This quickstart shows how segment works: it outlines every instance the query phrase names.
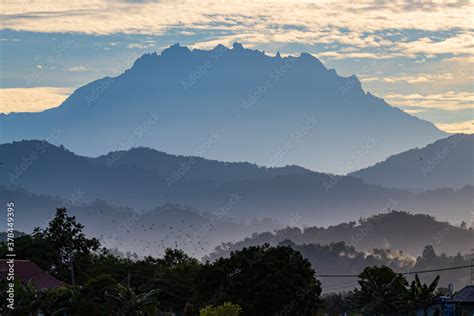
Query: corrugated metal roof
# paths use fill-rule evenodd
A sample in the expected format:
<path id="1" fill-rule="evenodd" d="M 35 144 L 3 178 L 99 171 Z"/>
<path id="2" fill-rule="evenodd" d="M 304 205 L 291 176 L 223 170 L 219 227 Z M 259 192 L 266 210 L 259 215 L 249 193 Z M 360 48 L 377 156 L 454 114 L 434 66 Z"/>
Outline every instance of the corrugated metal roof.
<path id="1" fill-rule="evenodd" d="M 14 260 L 14 273 L 15 279 L 26 283 L 31 281 L 35 286 L 39 290 L 49 289 L 68 286 L 67 284 L 58 280 L 54 277 L 50 275 L 39 267 L 34 263 L 29 260 Z M 3 279 L 7 275 L 9 266 L 6 259 L 0 259 L 0 278 Z"/>
<path id="2" fill-rule="evenodd" d="M 446 302 L 451 303 L 474 303 L 474 285 L 469 285 L 471 286 L 467 286 L 462 289 L 457 293 L 453 295 L 450 299 L 446 300 Z"/>

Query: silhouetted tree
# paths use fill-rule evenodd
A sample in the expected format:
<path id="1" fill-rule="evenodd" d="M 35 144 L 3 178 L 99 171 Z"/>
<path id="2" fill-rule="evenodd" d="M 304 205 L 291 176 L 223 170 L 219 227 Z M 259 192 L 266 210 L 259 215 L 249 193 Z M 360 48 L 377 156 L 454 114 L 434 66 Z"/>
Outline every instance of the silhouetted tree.
<path id="1" fill-rule="evenodd" d="M 322 304 L 320 297 L 321 290 L 320 283 L 315 277 L 315 273 L 308 260 L 304 259 L 300 253 L 287 246 L 271 247 L 267 245 L 245 248 L 240 251 L 232 252 L 229 258 L 222 258 L 213 263 L 206 263 L 200 273 L 197 288 L 197 292 L 201 302 L 206 302 L 210 305 L 221 304 L 228 300 L 241 306 L 246 315 L 272 315 L 276 313 L 282 313 L 286 315 L 313 315 Z"/>
<path id="2" fill-rule="evenodd" d="M 416 274 L 414 279 L 410 285 L 409 294 L 410 307 L 414 309 L 419 307 L 423 309 L 424 315 L 428 315 L 428 309 L 432 304 L 437 297 L 435 293 L 438 284 L 441 277 L 437 276 L 429 285 L 425 284 L 422 284 L 417 274 Z"/>
<path id="3" fill-rule="evenodd" d="M 27 235 L 23 235 L 15 238 L 15 253 L 17 259 L 27 259 L 32 261 L 44 270 L 49 271 L 51 270 L 55 263 L 56 258 L 56 254 L 54 250 L 49 243 L 49 242 L 43 239 L 36 236 Z M 5 258 L 7 251 L 6 245 L 4 242 L 0 244 L 0 257 Z"/>
<path id="4" fill-rule="evenodd" d="M 14 292 L 15 294 L 14 299 L 13 310 L 7 307 L 9 303 L 7 300 L 8 295 L 7 290 L 7 283 L 2 281 L 0 284 L 0 315 L 31 315 L 36 316 L 39 312 L 42 299 L 41 298 L 41 292 L 37 290 L 32 282 L 24 283 L 19 281 L 15 281 L 14 286 Z"/>
<path id="5" fill-rule="evenodd" d="M 396 273 L 387 266 L 375 266 L 365 268 L 359 276 L 359 281 L 360 289 L 355 289 L 355 294 L 358 305 L 362 313 L 367 313 L 371 315 L 379 315 L 391 313 L 403 310 L 406 305 L 407 289 L 406 287 L 408 283 L 404 276 Z"/>
<path id="6" fill-rule="evenodd" d="M 353 311 L 355 308 L 354 296 L 353 292 L 345 292 L 341 293 L 331 293 L 323 295 L 324 307 L 324 312 L 330 315 L 343 315 L 348 312 Z"/>
<path id="7" fill-rule="evenodd" d="M 49 223 L 48 227 L 44 229 L 36 227 L 33 233 L 33 238 L 38 238 L 47 241 L 55 253 L 55 259 L 54 264 L 59 268 L 67 267 L 69 269 L 71 277 L 71 284 L 74 286 L 76 282 L 74 263 L 90 255 L 92 251 L 97 251 L 101 243 L 95 238 L 87 238 L 83 232 L 84 226 L 79 223 L 77 223 L 74 216 L 71 217 L 67 215 L 67 210 L 64 208 L 58 208 L 54 218 Z"/>

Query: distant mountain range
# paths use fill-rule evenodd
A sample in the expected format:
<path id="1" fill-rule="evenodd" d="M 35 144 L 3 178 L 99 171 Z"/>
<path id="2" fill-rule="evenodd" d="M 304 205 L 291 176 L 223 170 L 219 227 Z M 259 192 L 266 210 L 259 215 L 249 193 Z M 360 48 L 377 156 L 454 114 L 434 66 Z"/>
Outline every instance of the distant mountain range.
<path id="1" fill-rule="evenodd" d="M 262 221 L 256 221 L 247 224 L 234 221 L 226 221 L 219 217 L 201 214 L 192 209 L 177 205 L 168 204 L 150 209 L 114 206 L 102 200 L 98 200 L 91 202 L 77 201 L 73 198 L 65 199 L 46 195 L 35 194 L 22 189 L 13 189 L 0 186 L 0 201 L 14 201 L 16 210 L 15 217 L 15 227 L 22 232 L 31 233 L 34 227 L 45 227 L 53 217 L 57 207 L 66 207 L 69 214 L 75 216 L 79 222 L 85 226 L 86 233 L 100 239 L 103 246 L 110 249 L 117 249 L 123 252 L 133 252 L 140 256 L 149 255 L 162 255 L 167 247 L 181 249 L 198 258 L 208 253 L 223 242 L 230 242 L 239 240 L 256 232 L 271 230 L 279 226 L 274 222 L 268 220 Z M 0 241 L 2 236 L 0 231 Z"/>
<path id="2" fill-rule="evenodd" d="M 22 189 L 13 189 L 0 186 L 0 200 L 5 201 L 15 201 L 16 213 L 16 229 L 30 234 L 35 226 L 45 227 L 51 219 L 57 207 L 66 207 L 71 215 L 76 216 L 79 222 L 85 225 L 86 232 L 101 239 L 105 247 L 133 251 L 140 255 L 149 254 L 153 252 L 160 253 L 167 247 L 178 246 L 198 256 L 204 255 L 216 251 L 210 258 L 226 254 L 230 251 L 247 246 L 266 243 L 277 244 L 286 240 L 290 240 L 298 245 L 319 243 L 323 245 L 342 241 L 361 251 L 367 251 L 377 248 L 389 248 L 393 250 L 403 250 L 406 254 L 414 256 L 420 253 L 425 245 L 432 244 L 437 250 L 451 254 L 468 251 L 472 245 L 472 230 L 466 222 L 464 227 L 455 226 L 427 215 L 393 211 L 371 216 L 354 221 L 323 227 L 300 221 L 289 222 L 282 224 L 268 219 L 246 223 L 237 221 L 227 220 L 214 214 L 199 213 L 196 209 L 170 204 L 148 209 L 114 206 L 102 200 L 87 202 L 32 193 Z M 354 214 L 353 219 L 359 218 Z"/>
<path id="3" fill-rule="evenodd" d="M 116 166 L 138 168 L 147 170 L 167 179 L 170 185 L 182 179 L 206 179 L 218 182 L 237 181 L 252 179 L 261 179 L 294 174 L 309 174 L 313 172 L 298 166 L 291 166 L 268 168 L 245 162 L 239 163 L 231 163 L 214 160 L 210 160 L 195 156 L 178 156 L 143 147 L 139 147 L 130 150 L 116 151 L 95 158 L 91 158 L 90 161 L 109 166 Z"/>
<path id="4" fill-rule="evenodd" d="M 268 56 L 259 51 L 246 49 L 237 43 L 230 49 L 220 45 L 211 50 L 192 50 L 175 44 L 160 54 L 147 54 L 136 60 L 132 68 L 115 78 L 106 77 L 79 88 L 58 107 L 39 113 L 24 113 L 0 114 L 1 143 L 26 139 L 44 139 L 55 144 L 63 144 L 77 153 L 96 156 L 111 151 L 128 149 L 132 147 L 143 146 L 188 156 L 195 155 L 226 161 L 248 161 L 268 166 L 298 165 L 314 170 L 343 174 L 369 166 L 390 156 L 417 146 L 423 146 L 447 135 L 432 124 L 410 115 L 363 90 L 356 76 L 341 77 L 332 69 L 327 69 L 317 58 L 303 52 L 299 57 Z"/>
<path id="5" fill-rule="evenodd" d="M 97 198 L 114 205 L 127 206 L 136 209 L 152 209 L 162 205 L 173 204 L 189 206 L 198 211 L 214 216 L 218 213 L 222 220 L 234 220 L 249 221 L 253 218 L 271 218 L 284 223 L 329 225 L 360 216 L 366 216 L 392 208 L 425 213 L 452 221 L 469 220 L 473 205 L 474 187 L 470 186 L 455 190 L 450 188 L 421 192 L 411 192 L 400 189 L 393 189 L 365 183 L 361 180 L 350 176 L 337 176 L 314 172 L 298 167 L 266 168 L 247 163 L 227 163 L 195 157 L 174 156 L 146 148 L 136 148 L 126 151 L 114 152 L 95 158 L 79 156 L 68 150 L 42 141 L 24 141 L 0 145 L 0 155 L 3 163 L 0 167 L 0 184 L 10 189 L 22 188 L 37 194 L 44 194 L 79 203 L 93 203 Z"/>
<path id="6" fill-rule="evenodd" d="M 464 134 L 457 134 L 438 141 L 423 148 L 417 148 L 392 156 L 385 160 L 370 167 L 352 173 L 349 175 L 363 179 L 366 183 L 377 184 L 387 187 L 409 189 L 423 189 L 427 190 L 441 188 L 461 188 L 466 185 L 474 185 L 474 135 Z"/>
<path id="7" fill-rule="evenodd" d="M 195 257 L 213 260 L 220 256 L 227 256 L 230 251 L 257 244 L 269 243 L 273 245 L 282 244 L 290 245 L 309 259 L 318 273 L 338 273 L 357 274 L 367 266 L 384 264 L 390 266 L 397 271 L 409 271 L 414 268 L 419 270 L 464 265 L 463 257 L 455 254 L 459 252 L 467 254 L 472 244 L 472 228 L 454 226 L 425 215 L 393 211 L 372 216 L 371 217 L 327 227 L 312 226 L 296 227 L 289 223 L 289 227 L 283 227 L 277 223 L 269 220 L 246 223 L 228 221 L 198 213 L 194 210 L 171 204 L 147 210 L 139 210 L 126 207 L 113 206 L 100 200 L 89 203 L 36 194 L 20 189 L 13 190 L 0 186 L 0 201 L 16 201 L 16 227 L 24 232 L 30 233 L 35 226 L 45 227 L 54 214 L 57 207 L 67 207 L 69 215 L 74 215 L 80 223 L 84 224 L 86 233 L 99 238 L 103 246 L 115 253 L 128 256 L 161 255 L 166 247 L 178 248 Z M 425 245 L 433 245 L 438 253 L 444 252 L 448 254 L 432 258 L 427 262 L 422 258 L 414 262 L 415 257 L 422 254 Z M 330 288 L 354 287 L 344 282 L 342 287 L 340 280 L 323 278 L 322 282 Z M 465 281 L 463 270 L 458 273 L 444 275 L 445 283 Z M 0 240 L 4 240 L 5 234 L 0 231 Z M 425 276 L 429 280 L 435 276 Z M 17 231 L 16 236 L 24 234 Z"/>
<path id="8" fill-rule="evenodd" d="M 369 251 L 375 249 L 382 249 L 403 250 L 405 255 L 416 256 L 421 253 L 426 245 L 432 245 L 439 251 L 454 255 L 459 252 L 466 253 L 472 248 L 473 240 L 473 232 L 466 222 L 464 227 L 454 226 L 447 222 L 437 220 L 429 215 L 421 214 L 414 214 L 397 211 L 390 211 L 357 220 L 326 227 L 308 226 L 303 228 L 289 227 L 271 232 L 265 232 L 253 235 L 239 242 L 226 244 L 222 247 L 217 248 L 214 254 L 208 258 L 215 259 L 221 256 L 225 256 L 231 251 L 254 245 L 269 243 L 274 245 L 289 239 L 297 245 L 314 244 L 320 244 L 324 245 L 336 242 L 342 241 L 360 251 Z"/>
<path id="9" fill-rule="evenodd" d="M 313 226 L 301 228 L 295 227 L 289 227 L 271 232 L 269 231 L 258 234 L 254 234 L 240 241 L 224 243 L 218 247 L 209 255 L 204 258 L 211 261 L 221 257 L 228 257 L 231 251 L 240 250 L 245 247 L 267 243 L 271 245 L 288 245 L 301 252 L 303 256 L 309 260 L 317 273 L 326 274 L 359 274 L 366 266 L 386 265 L 398 272 L 435 269 L 440 268 L 457 267 L 470 264 L 469 254 L 473 243 L 473 236 L 472 227 L 462 226 L 454 226 L 446 222 L 436 220 L 429 216 L 421 214 L 412 214 L 404 212 L 392 211 L 361 219 L 357 222 L 353 221 L 327 227 L 319 227 Z M 466 276 L 466 270 L 455 270 L 442 272 L 442 285 L 447 287 L 449 283 L 453 283 L 459 288 L 465 286 L 469 280 Z M 352 290 L 357 282 L 348 280 L 344 282 L 337 278 L 321 278 L 326 290 Z M 440 272 L 431 274 L 424 274 L 420 276 L 425 280 L 432 280 Z"/>

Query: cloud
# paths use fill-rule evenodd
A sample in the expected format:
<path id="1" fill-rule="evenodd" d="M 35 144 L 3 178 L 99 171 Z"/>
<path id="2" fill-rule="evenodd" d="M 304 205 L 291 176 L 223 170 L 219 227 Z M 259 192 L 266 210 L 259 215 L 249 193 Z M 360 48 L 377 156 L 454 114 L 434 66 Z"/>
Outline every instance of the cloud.
<path id="1" fill-rule="evenodd" d="M 155 47 L 154 42 L 144 42 L 142 43 L 137 43 L 129 44 L 127 47 L 131 49 L 146 49 L 153 48 Z"/>
<path id="2" fill-rule="evenodd" d="M 87 69 L 86 67 L 82 66 L 72 66 L 67 69 L 67 71 L 72 72 L 79 72 L 86 71 Z"/>
<path id="3" fill-rule="evenodd" d="M 315 30 L 330 26 L 358 30 L 364 32 L 385 29 L 409 29 L 442 30 L 449 28 L 472 29 L 471 12 L 472 6 L 469 2 L 455 7 L 445 3 L 432 3 L 430 10 L 423 7 L 408 7 L 398 2 L 386 2 L 376 5 L 370 2 L 302 1 L 274 1 L 270 2 L 230 1 L 215 0 L 209 1 L 193 1 L 127 2 L 99 0 L 76 0 L 63 3 L 52 1 L 29 1 L 27 5 L 20 2 L 10 1 L 2 4 L 1 12 L 4 16 L 4 28 L 44 32 L 80 32 L 108 34 L 120 32 L 131 33 L 155 33 L 168 27 L 182 25 L 204 27 L 221 22 L 230 28 L 251 25 L 260 28 L 276 23 L 276 25 L 293 25 Z M 41 23 L 44 20 L 52 23 Z"/>
<path id="4" fill-rule="evenodd" d="M 0 38 L 0 41 L 5 42 L 18 42 L 22 41 L 20 39 L 12 38 Z"/>
<path id="5" fill-rule="evenodd" d="M 472 55 L 472 51 L 474 47 L 474 36 L 472 32 L 464 32 L 442 40 L 436 41 L 428 37 L 424 37 L 414 41 L 403 43 L 404 42 L 398 44 L 398 48 L 406 55 L 412 55 L 423 54 L 429 57 L 433 57 L 442 54 Z"/>
<path id="6" fill-rule="evenodd" d="M 467 2 L 452 3 L 436 2 L 409 5 L 395 1 L 391 2 L 367 1 L 360 2 L 350 1 L 311 1 L 275 0 L 271 2 L 255 1 L 232 1 L 214 0 L 192 1 L 136 1 L 76 0 L 60 4 L 60 2 L 30 1 L 26 3 L 10 1 L 3 3 L 0 9 L 3 29 L 37 32 L 78 32 L 90 34 L 148 34 L 152 35 L 165 34 L 172 29 L 183 36 L 191 36 L 198 31 L 208 30 L 212 38 L 202 38 L 193 44 L 203 47 L 206 43 L 224 41 L 233 36 L 247 39 L 244 43 L 248 46 L 271 43 L 295 43 L 311 45 L 317 43 L 335 43 L 360 49 L 368 48 L 377 49 L 377 53 L 360 51 L 349 53 L 341 49 L 338 55 L 326 56 L 340 58 L 381 58 L 385 56 L 396 57 L 401 53 L 410 55 L 425 54 L 431 56 L 443 53 L 464 54 L 472 52 L 472 12 L 474 4 Z M 426 36 L 422 32 L 436 32 L 436 38 Z M 392 36 L 399 36 L 404 41 L 396 40 Z M 418 36 L 411 35 L 413 30 L 418 31 Z"/>
<path id="7" fill-rule="evenodd" d="M 417 108 L 436 109 L 455 111 L 463 109 L 474 109 L 474 96 L 472 92 L 468 91 L 448 91 L 443 93 L 423 94 L 416 93 L 410 94 L 400 94 L 390 93 L 384 97 L 390 104 L 404 108 L 402 109 L 413 107 Z"/>
<path id="8" fill-rule="evenodd" d="M 407 108 L 409 109 L 404 109 L 404 113 L 405 112 L 409 114 L 414 115 L 422 113 L 426 110 L 422 109 L 413 109 Z"/>
<path id="9" fill-rule="evenodd" d="M 464 121 L 449 123 L 436 123 L 435 125 L 440 129 L 447 132 L 452 133 L 459 133 L 474 134 L 474 120 L 467 120 L 469 121 Z"/>
<path id="10" fill-rule="evenodd" d="M 316 57 L 325 57 L 331 59 L 384 59 L 393 58 L 397 56 L 402 56 L 399 54 L 388 53 L 386 54 L 377 53 L 363 52 L 345 52 L 343 51 L 339 52 L 333 51 L 329 51 L 331 52 L 324 52 L 315 54 Z"/>
<path id="11" fill-rule="evenodd" d="M 0 29 L 50 33 L 82 33 L 94 35 L 139 34 L 133 42 L 110 42 L 105 49 L 116 49 L 120 46 L 136 52 L 147 49 L 159 49 L 163 43 L 155 46 L 155 42 L 139 41 L 140 35 L 167 35 L 172 41 L 175 34 L 182 43 L 195 48 L 208 49 L 220 44 L 231 46 L 233 42 L 241 42 L 248 48 L 263 48 L 271 53 L 281 50 L 286 55 L 306 50 L 336 66 L 343 72 L 345 59 L 361 59 L 360 65 L 370 60 L 376 60 L 378 73 L 365 69 L 360 79 L 375 89 L 375 93 L 386 97 L 389 102 L 413 113 L 419 113 L 429 108 L 453 110 L 472 108 L 472 62 L 474 37 L 472 19 L 473 1 L 446 2 L 442 1 L 407 2 L 391 1 L 322 1 L 292 0 L 255 1 L 217 0 L 188 1 L 163 0 L 159 1 L 137 0 L 120 1 L 98 0 L 72 0 L 67 2 L 34 0 L 30 1 L 5 1 L 0 8 L 2 20 Z M 408 64 L 407 59 L 400 61 L 404 57 L 417 62 L 417 69 L 402 68 Z M 86 70 L 73 64 L 68 71 L 81 71 Z M 398 63 L 395 72 L 389 63 Z M 413 89 L 405 84 L 427 89 Z M 445 59 L 440 61 L 432 57 L 441 56 Z M 396 73 L 400 69 L 409 73 Z M 386 85 L 392 92 L 387 94 Z M 427 65 L 435 65 L 429 70 Z"/>
<path id="12" fill-rule="evenodd" d="M 422 84 L 436 82 L 440 80 L 450 80 L 454 79 L 452 73 L 439 74 L 422 73 L 418 74 L 411 74 L 413 75 L 406 74 L 402 74 L 395 76 L 372 76 L 364 75 L 360 76 L 361 80 L 365 82 L 376 81 L 380 81 L 386 83 L 401 83 L 406 82 L 412 84 Z"/>
<path id="13" fill-rule="evenodd" d="M 47 109 L 59 106 L 71 93 L 73 90 L 72 88 L 56 87 L 36 87 L 32 88 L 4 88 L 0 89 L 0 103 L 2 104 L 1 113 L 20 112 L 38 112 Z"/>

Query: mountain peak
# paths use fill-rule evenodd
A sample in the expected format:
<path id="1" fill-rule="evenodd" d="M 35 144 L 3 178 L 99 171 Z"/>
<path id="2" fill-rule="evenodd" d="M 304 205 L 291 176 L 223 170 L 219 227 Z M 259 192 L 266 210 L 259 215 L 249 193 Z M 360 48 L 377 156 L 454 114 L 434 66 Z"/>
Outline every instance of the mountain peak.
<path id="1" fill-rule="evenodd" d="M 230 49 L 228 48 L 222 44 L 218 44 L 218 45 L 214 47 L 213 51 L 227 51 Z"/>
<path id="2" fill-rule="evenodd" d="M 422 148 L 416 148 L 391 156 L 385 160 L 367 168 L 351 173 L 351 175 L 362 179 L 367 183 L 397 188 L 422 190 L 435 189 L 447 187 L 454 188 L 461 188 L 467 185 L 474 185 L 474 170 L 472 166 L 472 162 L 474 154 L 474 135 L 462 134 L 455 134 L 437 141 Z"/>
<path id="3" fill-rule="evenodd" d="M 145 53 L 134 62 L 132 68 L 135 68 L 140 67 L 143 65 L 145 68 L 151 64 L 155 63 L 158 57 L 157 53 L 155 52 L 151 53 Z"/>
<path id="4" fill-rule="evenodd" d="M 137 127 L 147 126 L 147 133 L 133 144 L 189 155 L 195 146 L 209 137 L 209 127 L 225 125 L 225 141 L 216 142 L 211 151 L 198 155 L 218 160 L 247 161 L 263 165 L 278 166 L 297 164 L 312 169 L 335 173 L 361 145 L 361 139 L 369 140 L 377 135 L 377 146 L 353 166 L 348 172 L 367 167 L 392 155 L 416 146 L 423 146 L 446 135 L 427 122 L 422 121 L 365 94 L 357 78 L 340 76 L 334 71 L 330 71 L 315 57 L 308 53 L 282 58 L 265 55 L 262 51 L 246 48 L 241 43 L 234 43 L 230 49 L 219 46 L 210 50 L 190 49 L 175 43 L 160 54 L 145 54 L 136 61 L 133 68 L 115 78 L 98 80 L 80 88 L 59 107 L 42 113 L 1 116 L 2 136 L 6 141 L 28 138 L 48 138 L 51 128 L 65 130 L 59 141 L 81 154 L 98 155 L 118 149 L 121 139 L 128 139 Z M 315 127 L 301 142 L 298 147 L 284 155 L 269 157 L 269 153 L 281 145 L 283 135 L 298 129 L 298 123 Z M 100 132 L 106 128 L 115 131 L 112 139 Z M 320 124 L 314 124 L 307 117 L 315 117 Z M 160 117 L 158 124 L 155 113 Z M 245 111 L 252 115 L 242 115 Z"/>
<path id="5" fill-rule="evenodd" d="M 187 56 L 191 54 L 191 52 L 188 47 L 184 46 L 180 46 L 179 42 L 162 51 L 161 56 L 167 57 L 169 56 L 170 57 Z"/>
<path id="6" fill-rule="evenodd" d="M 233 45 L 233 49 L 236 50 L 244 50 L 244 48 L 242 44 L 240 43 L 234 42 Z"/>
<path id="7" fill-rule="evenodd" d="M 309 53 L 303 52 L 302 52 L 299 57 L 298 57 L 300 61 L 304 62 L 306 64 L 310 64 L 312 65 L 317 64 L 318 67 L 324 70 L 327 70 L 326 66 L 316 57 Z"/>

